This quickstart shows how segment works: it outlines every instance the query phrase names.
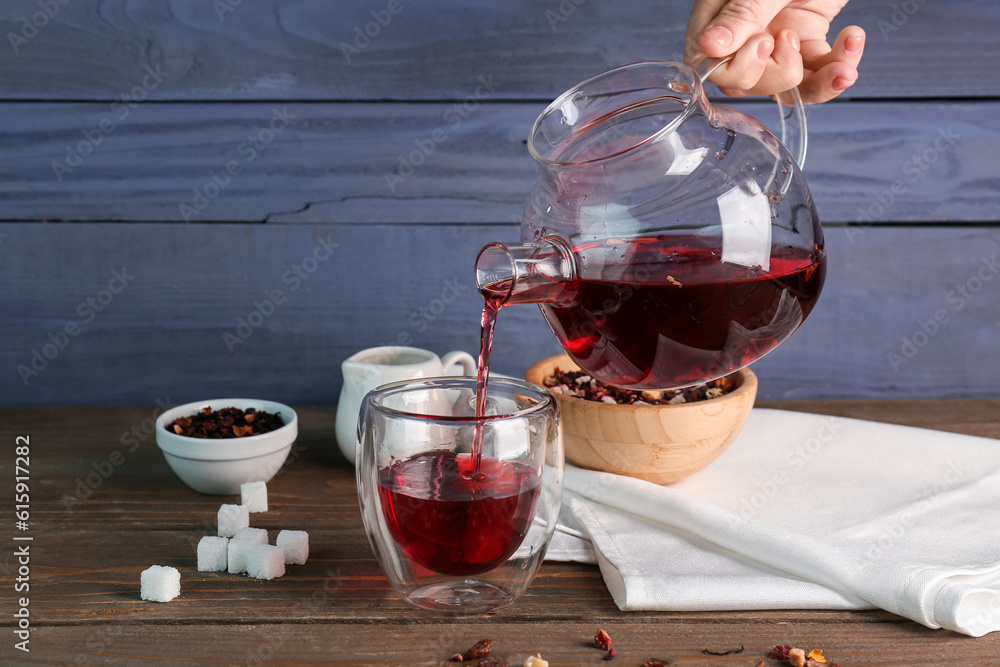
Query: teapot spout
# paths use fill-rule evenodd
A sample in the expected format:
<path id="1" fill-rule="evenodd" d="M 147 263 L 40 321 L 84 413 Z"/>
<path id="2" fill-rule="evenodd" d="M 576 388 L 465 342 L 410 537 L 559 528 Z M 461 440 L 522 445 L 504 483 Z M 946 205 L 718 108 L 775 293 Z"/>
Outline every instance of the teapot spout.
<path id="1" fill-rule="evenodd" d="M 490 243 L 483 247 L 476 260 L 476 286 L 486 299 L 492 299 L 498 306 L 528 303 L 547 303 L 567 306 L 575 297 L 578 275 L 574 254 L 570 246 L 561 237 L 547 236 L 537 242 L 510 246 L 499 243 Z"/>

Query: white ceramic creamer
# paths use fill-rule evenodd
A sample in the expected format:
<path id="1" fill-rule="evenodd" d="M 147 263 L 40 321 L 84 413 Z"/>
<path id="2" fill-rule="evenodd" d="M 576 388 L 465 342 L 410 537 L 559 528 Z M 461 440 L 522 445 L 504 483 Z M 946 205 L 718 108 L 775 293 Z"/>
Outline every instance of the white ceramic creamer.
<path id="1" fill-rule="evenodd" d="M 440 358 L 432 352 L 419 348 L 395 346 L 382 346 L 361 351 L 344 360 L 342 367 L 344 382 L 337 409 L 335 431 L 338 444 L 345 457 L 352 463 L 356 462 L 357 426 L 362 399 L 368 392 L 384 384 L 403 380 L 448 375 L 454 364 L 461 364 L 464 376 L 476 376 L 477 364 L 471 354 L 461 351 L 450 352 Z"/>

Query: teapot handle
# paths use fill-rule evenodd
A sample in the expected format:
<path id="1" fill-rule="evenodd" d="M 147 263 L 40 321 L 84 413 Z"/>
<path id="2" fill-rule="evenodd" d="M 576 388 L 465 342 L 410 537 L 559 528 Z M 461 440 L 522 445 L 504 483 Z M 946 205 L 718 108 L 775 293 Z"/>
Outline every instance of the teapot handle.
<path id="1" fill-rule="evenodd" d="M 780 112 L 781 142 L 793 155 L 800 169 L 804 168 L 807 149 L 807 127 L 806 112 L 797 87 L 796 87 L 775 96 Z M 720 59 L 706 58 L 697 65 L 696 71 L 703 84 L 707 79 L 718 67 L 732 59 L 732 55 Z"/>

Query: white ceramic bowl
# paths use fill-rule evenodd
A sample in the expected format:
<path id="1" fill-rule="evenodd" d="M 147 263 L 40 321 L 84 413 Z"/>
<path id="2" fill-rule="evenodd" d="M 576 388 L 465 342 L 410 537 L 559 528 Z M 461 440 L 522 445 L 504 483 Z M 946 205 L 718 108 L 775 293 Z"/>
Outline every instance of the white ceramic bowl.
<path id="1" fill-rule="evenodd" d="M 201 493 L 213 495 L 231 495 L 240 493 L 241 484 L 253 481 L 269 481 L 280 469 L 287 457 L 298 434 L 297 414 L 290 407 L 276 402 L 252 399 L 228 399 L 224 398 L 187 404 L 170 409 L 160 415 L 156 422 L 156 441 L 171 468 L 191 488 Z M 227 439 L 206 439 L 181 436 L 165 428 L 177 418 L 191 416 L 210 406 L 214 411 L 229 407 L 244 409 L 252 407 L 258 410 L 280 414 L 285 422 L 283 427 L 265 434 Z"/>

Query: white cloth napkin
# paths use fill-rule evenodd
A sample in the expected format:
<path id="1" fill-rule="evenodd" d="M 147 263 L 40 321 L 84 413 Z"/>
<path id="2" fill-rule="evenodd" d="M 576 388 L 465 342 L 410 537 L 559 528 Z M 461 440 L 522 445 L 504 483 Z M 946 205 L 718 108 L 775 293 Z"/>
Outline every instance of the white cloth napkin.
<path id="1" fill-rule="evenodd" d="M 944 627 L 976 637 L 1000 629 L 1000 441 L 849 419 L 755 408 L 740 436 L 721 457 L 696 475 L 668 486 L 567 466 L 562 524 L 547 559 L 597 561 L 614 600 L 622 610 L 723 610 L 792 608 L 839 609 L 883 608 L 933 628 Z"/>

